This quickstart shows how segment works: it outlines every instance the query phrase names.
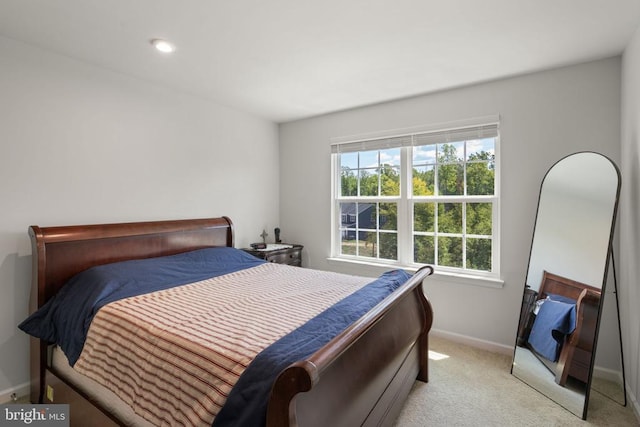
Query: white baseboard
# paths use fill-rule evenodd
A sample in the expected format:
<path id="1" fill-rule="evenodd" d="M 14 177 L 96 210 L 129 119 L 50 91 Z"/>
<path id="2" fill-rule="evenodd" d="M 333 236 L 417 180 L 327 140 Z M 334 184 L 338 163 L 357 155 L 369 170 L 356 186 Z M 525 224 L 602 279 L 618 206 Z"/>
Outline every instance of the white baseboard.
<path id="1" fill-rule="evenodd" d="M 603 368 L 597 365 L 594 365 L 593 375 L 595 378 L 599 378 L 613 382 L 620 385 L 621 389 L 623 384 L 622 373 L 619 371 L 617 371 L 606 368 Z"/>
<path id="2" fill-rule="evenodd" d="M 14 394 L 18 397 L 28 396 L 30 389 L 30 383 L 29 382 L 4 390 L 0 391 L 0 404 L 12 403 L 12 395 Z"/>
<path id="3" fill-rule="evenodd" d="M 627 394 L 628 404 L 630 404 L 639 423 L 640 425 L 640 405 L 637 398 L 631 391 L 627 383 Z"/>
<path id="4" fill-rule="evenodd" d="M 509 346 L 464 335 L 436 329 L 431 329 L 430 334 L 456 342 L 492 352 L 513 356 L 514 350 L 514 346 Z"/>

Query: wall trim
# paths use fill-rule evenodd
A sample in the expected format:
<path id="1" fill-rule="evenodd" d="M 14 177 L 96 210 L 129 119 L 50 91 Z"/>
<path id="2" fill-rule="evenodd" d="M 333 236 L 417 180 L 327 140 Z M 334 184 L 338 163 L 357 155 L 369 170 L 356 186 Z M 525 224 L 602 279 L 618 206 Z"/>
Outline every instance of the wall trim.
<path id="1" fill-rule="evenodd" d="M 12 403 L 12 395 L 15 394 L 19 398 L 24 397 L 29 395 L 30 389 L 30 385 L 29 381 L 19 385 L 5 390 L 0 391 L 0 404 Z"/>
<path id="2" fill-rule="evenodd" d="M 495 342 L 483 340 L 468 336 L 437 329 L 431 329 L 430 334 L 456 342 L 492 352 L 506 355 L 513 356 L 514 350 L 513 346 L 509 346 Z"/>
<path id="3" fill-rule="evenodd" d="M 635 396 L 628 383 L 627 384 L 627 396 L 628 402 L 632 407 L 635 415 L 640 425 L 640 405 L 636 396 Z"/>

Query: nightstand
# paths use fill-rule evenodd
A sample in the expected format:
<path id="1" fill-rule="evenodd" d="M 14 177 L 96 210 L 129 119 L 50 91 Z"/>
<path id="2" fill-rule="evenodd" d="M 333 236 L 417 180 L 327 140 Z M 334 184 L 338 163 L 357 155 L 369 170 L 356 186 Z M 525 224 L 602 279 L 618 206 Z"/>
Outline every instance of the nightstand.
<path id="1" fill-rule="evenodd" d="M 278 248 L 279 245 L 268 244 L 266 249 L 258 250 L 250 248 L 241 249 L 257 257 L 265 260 L 268 262 L 290 265 L 299 267 L 302 265 L 301 254 L 303 247 L 302 245 L 294 244 L 288 244 L 292 247 Z M 281 245 L 287 245 L 286 243 Z"/>

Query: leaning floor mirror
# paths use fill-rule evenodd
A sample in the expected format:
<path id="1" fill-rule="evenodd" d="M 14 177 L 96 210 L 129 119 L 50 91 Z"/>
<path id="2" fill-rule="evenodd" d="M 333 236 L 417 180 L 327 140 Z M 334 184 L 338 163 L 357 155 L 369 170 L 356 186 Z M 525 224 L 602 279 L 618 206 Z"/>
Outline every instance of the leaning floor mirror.
<path id="1" fill-rule="evenodd" d="M 519 379 L 581 418 L 586 418 L 596 355 L 596 347 L 612 250 L 612 242 L 620 188 L 620 173 L 615 164 L 605 156 L 591 152 L 580 152 L 565 157 L 550 168 L 541 184 L 538 205 L 511 372 Z"/>

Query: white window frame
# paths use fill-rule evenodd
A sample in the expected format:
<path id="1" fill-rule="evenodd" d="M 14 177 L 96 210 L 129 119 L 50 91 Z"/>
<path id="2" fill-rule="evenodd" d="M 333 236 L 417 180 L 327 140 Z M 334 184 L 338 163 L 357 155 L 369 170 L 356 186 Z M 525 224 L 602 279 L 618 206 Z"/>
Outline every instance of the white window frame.
<path id="1" fill-rule="evenodd" d="M 413 262 L 413 206 L 415 202 L 425 201 L 432 202 L 492 202 L 492 272 L 482 271 L 442 266 L 436 266 L 436 274 L 450 277 L 455 280 L 468 279 L 472 282 L 477 279 L 483 280 L 485 285 L 501 287 L 500 250 L 500 147 L 499 116 L 495 115 L 447 123 L 392 130 L 367 134 L 335 138 L 331 140 L 332 187 L 331 214 L 331 228 L 332 232 L 330 260 L 380 266 L 390 266 L 412 270 L 419 268 L 422 264 Z M 425 137 L 434 144 L 450 141 L 469 140 L 488 136 L 495 137 L 495 169 L 494 196 L 441 196 L 413 196 L 410 188 L 412 176 L 412 145 L 425 145 L 414 143 L 419 134 L 423 141 Z M 341 254 L 340 215 L 340 204 L 346 202 L 384 203 L 389 202 L 398 203 L 398 248 L 397 261 Z M 339 157 L 340 152 L 354 152 L 383 149 L 388 148 L 401 148 L 400 196 L 352 197 L 341 196 L 341 179 Z M 397 144 L 399 140 L 403 140 L 402 145 Z"/>

